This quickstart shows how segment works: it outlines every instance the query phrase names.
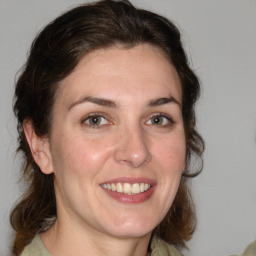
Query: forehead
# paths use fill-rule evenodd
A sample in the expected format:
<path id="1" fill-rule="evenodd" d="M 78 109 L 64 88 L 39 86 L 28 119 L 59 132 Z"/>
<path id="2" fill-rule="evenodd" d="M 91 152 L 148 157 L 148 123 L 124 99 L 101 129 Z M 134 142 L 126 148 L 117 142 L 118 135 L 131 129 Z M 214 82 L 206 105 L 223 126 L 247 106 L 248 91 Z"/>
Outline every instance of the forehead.
<path id="1" fill-rule="evenodd" d="M 68 76 L 60 83 L 60 87 L 57 98 L 60 97 L 70 101 L 72 97 L 78 97 L 82 94 L 97 94 L 97 96 L 106 96 L 112 98 L 118 97 L 119 98 L 125 94 L 133 96 L 131 98 L 142 97 L 141 93 L 150 97 L 155 93 L 170 94 L 181 102 L 181 87 L 179 77 L 176 70 L 164 54 L 158 48 L 145 44 L 129 48 L 118 46 L 106 49 L 101 49 L 93 51 L 85 55 L 80 61 L 72 73 Z"/>

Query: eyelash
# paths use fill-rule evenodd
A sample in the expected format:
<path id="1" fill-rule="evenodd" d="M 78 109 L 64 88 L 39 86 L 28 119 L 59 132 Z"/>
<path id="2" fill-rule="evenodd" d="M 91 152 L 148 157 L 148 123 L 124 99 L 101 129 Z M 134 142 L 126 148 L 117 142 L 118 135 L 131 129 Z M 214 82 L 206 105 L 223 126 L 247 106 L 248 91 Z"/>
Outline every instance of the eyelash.
<path id="1" fill-rule="evenodd" d="M 89 126 L 93 128 L 101 128 L 102 126 L 106 126 L 111 124 L 111 122 L 109 122 L 107 118 L 103 115 L 99 113 L 92 113 L 94 114 L 90 114 L 83 119 L 81 123 L 87 126 Z M 106 123 L 103 124 L 91 123 L 90 122 L 93 118 L 98 119 L 100 118 L 105 120 Z M 89 123 L 85 123 L 88 121 Z"/>
<path id="2" fill-rule="evenodd" d="M 102 127 L 105 126 L 111 125 L 111 123 L 103 114 L 97 113 L 92 113 L 85 117 L 81 122 L 84 125 L 88 126 L 92 128 L 96 128 L 97 129 Z M 151 116 L 146 122 L 147 125 L 149 125 L 163 127 L 168 127 L 174 124 L 175 123 L 172 118 L 168 115 L 162 113 L 158 113 Z M 155 123 L 148 124 L 149 121 L 154 121 L 152 120 L 157 118 L 161 118 L 166 119 L 161 122 L 165 124 L 162 124 Z M 91 119 L 91 122 L 93 118 L 98 119 L 103 119 L 105 120 L 103 124 L 94 123 L 90 122 Z"/>
<path id="3" fill-rule="evenodd" d="M 161 113 L 157 113 L 159 114 L 155 114 L 152 116 L 150 118 L 146 123 L 150 120 L 152 121 L 153 119 L 157 118 L 161 117 L 159 118 L 163 118 L 166 120 L 162 122 L 167 122 L 167 123 L 163 125 L 161 123 L 160 125 L 156 123 L 157 124 L 150 124 L 154 126 L 164 127 L 168 127 L 174 124 L 175 123 L 172 118 L 168 115 Z"/>

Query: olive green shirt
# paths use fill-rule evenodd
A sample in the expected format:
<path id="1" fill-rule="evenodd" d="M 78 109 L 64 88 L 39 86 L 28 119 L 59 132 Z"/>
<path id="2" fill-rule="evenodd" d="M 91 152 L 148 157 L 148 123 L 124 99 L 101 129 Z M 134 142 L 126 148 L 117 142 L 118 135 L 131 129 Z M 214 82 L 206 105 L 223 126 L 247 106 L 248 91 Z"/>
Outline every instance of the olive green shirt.
<path id="1" fill-rule="evenodd" d="M 160 239 L 154 238 L 152 242 L 151 248 L 152 250 L 151 256 L 182 256 L 182 254 L 176 249 Z M 39 235 L 37 235 L 28 246 L 26 246 L 24 250 L 21 254 L 20 256 L 51 256 L 51 255 L 47 250 L 41 240 Z M 254 242 L 250 244 L 240 256 L 252 256 L 256 256 L 256 241 L 254 241 Z M 231 255 L 234 256 L 238 256 L 240 255 Z"/>
<path id="2" fill-rule="evenodd" d="M 248 246 L 244 251 L 243 254 L 240 255 L 241 256 L 256 256 L 256 241 L 253 242 L 249 245 Z M 234 256 L 239 256 L 239 255 L 231 255 Z"/>
<path id="3" fill-rule="evenodd" d="M 152 242 L 151 248 L 152 250 L 151 256 L 181 256 L 183 255 L 179 252 L 173 247 L 168 244 L 162 240 L 155 238 L 154 238 Z M 41 240 L 39 235 L 37 235 L 28 246 L 26 246 L 20 256 L 51 256 L 51 255 L 47 250 Z"/>

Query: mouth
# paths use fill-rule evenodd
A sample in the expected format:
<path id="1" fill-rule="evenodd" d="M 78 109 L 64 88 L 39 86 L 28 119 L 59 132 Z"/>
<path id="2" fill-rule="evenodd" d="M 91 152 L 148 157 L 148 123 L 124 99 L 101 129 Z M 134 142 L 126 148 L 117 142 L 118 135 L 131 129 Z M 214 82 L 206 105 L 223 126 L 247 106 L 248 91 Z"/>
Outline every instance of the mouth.
<path id="1" fill-rule="evenodd" d="M 150 199 L 153 194 L 155 190 L 156 185 L 155 181 L 149 179 L 143 178 L 139 179 L 129 178 L 119 178 L 114 180 L 103 182 L 105 183 L 100 184 L 101 187 L 109 196 L 122 203 L 141 203 L 146 201 Z"/>
<path id="2" fill-rule="evenodd" d="M 151 184 L 147 183 L 123 183 L 119 182 L 117 183 L 105 183 L 101 185 L 103 189 L 107 189 L 107 190 L 111 191 L 128 195 L 133 195 L 143 193 L 149 190 L 152 186 Z"/>

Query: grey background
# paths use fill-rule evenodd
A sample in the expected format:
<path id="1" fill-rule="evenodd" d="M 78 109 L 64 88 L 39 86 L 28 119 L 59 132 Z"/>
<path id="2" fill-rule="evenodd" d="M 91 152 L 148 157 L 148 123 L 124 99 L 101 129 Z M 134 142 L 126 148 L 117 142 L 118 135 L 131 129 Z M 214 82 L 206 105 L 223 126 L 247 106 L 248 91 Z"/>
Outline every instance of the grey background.
<path id="1" fill-rule="evenodd" d="M 200 77 L 203 88 L 203 93 L 198 105 L 198 127 L 206 142 L 207 148 L 205 154 L 205 167 L 203 173 L 193 180 L 193 191 L 198 213 L 198 227 L 193 239 L 189 243 L 190 251 L 183 252 L 189 256 L 204 256 L 229 255 L 233 253 L 241 253 L 247 244 L 256 239 L 256 98 L 256 0 L 195 0 L 191 1 L 177 0 L 133 0 L 134 5 L 158 12 L 174 21 L 182 31 L 183 41 L 193 68 Z M 9 212 L 19 194 L 18 171 L 20 164 L 19 157 L 15 157 L 16 137 L 15 121 L 12 112 L 12 101 L 15 75 L 24 62 L 29 47 L 36 33 L 58 14 L 83 1 L 79 0 L 0 0 L 0 79 L 1 83 L 0 104 L 0 162 L 1 166 L 0 179 L 0 255 L 7 255 L 10 244 L 11 229 L 8 222 Z"/>

